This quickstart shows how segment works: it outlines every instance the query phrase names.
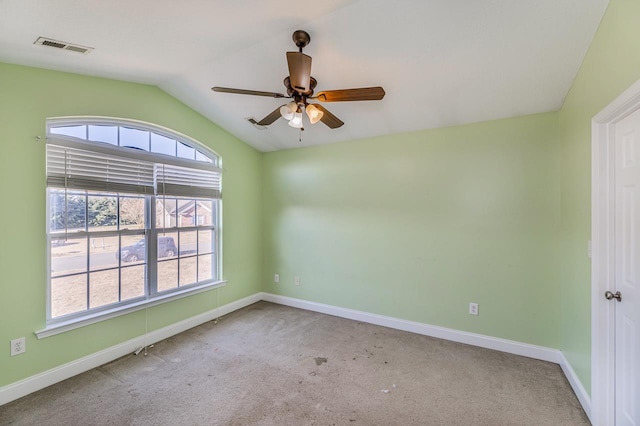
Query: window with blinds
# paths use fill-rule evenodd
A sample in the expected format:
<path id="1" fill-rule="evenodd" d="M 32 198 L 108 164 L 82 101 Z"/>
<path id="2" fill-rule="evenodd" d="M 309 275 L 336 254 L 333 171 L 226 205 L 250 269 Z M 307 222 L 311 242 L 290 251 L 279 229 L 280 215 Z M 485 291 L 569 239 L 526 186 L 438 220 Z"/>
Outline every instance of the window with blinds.
<path id="1" fill-rule="evenodd" d="M 162 300 L 171 300 L 172 295 L 182 295 L 220 284 L 219 208 L 222 193 L 220 159 L 205 146 L 183 135 L 150 124 L 114 119 L 79 118 L 75 119 L 52 119 L 47 122 L 46 160 L 49 264 L 47 315 L 48 323 L 78 321 L 103 314 L 110 317 L 116 312 Z"/>

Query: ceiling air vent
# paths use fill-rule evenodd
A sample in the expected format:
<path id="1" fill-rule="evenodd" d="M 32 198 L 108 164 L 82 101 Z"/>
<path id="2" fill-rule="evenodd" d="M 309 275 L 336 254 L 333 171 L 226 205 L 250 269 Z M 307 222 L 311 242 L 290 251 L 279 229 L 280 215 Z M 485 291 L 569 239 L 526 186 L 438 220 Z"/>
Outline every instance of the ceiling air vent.
<path id="1" fill-rule="evenodd" d="M 64 42 L 62 41 L 50 39 L 43 37 L 39 37 L 33 44 L 39 45 L 46 46 L 58 49 L 70 51 L 83 54 L 87 54 L 91 52 L 94 48 Z"/>

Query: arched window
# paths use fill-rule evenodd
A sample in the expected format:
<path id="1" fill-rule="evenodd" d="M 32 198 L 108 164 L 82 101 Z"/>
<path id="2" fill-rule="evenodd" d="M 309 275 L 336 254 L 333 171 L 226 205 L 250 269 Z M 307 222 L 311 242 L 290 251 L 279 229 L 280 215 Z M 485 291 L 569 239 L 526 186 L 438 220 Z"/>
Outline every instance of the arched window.
<path id="1" fill-rule="evenodd" d="M 169 300 L 220 284 L 219 227 L 221 188 L 220 158 L 211 150 L 191 138 L 155 125 L 122 119 L 94 118 L 47 119 L 47 193 L 49 265 L 47 314 L 48 328 L 54 329 L 56 324 L 80 322 L 88 318 L 106 317 L 163 300 Z"/>

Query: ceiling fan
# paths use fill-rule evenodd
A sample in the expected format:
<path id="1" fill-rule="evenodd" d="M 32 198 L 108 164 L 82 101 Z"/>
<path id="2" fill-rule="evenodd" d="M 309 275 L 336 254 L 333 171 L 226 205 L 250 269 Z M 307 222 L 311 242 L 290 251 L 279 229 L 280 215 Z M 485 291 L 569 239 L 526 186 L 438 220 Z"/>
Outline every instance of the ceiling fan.
<path id="1" fill-rule="evenodd" d="M 320 121 L 332 129 L 341 127 L 344 123 L 320 104 L 312 104 L 307 101 L 316 100 L 324 102 L 362 101 L 383 99 L 385 93 L 382 87 L 372 87 L 337 90 L 321 91 L 314 96 L 314 90 L 317 84 L 316 79 L 311 76 L 311 68 L 312 58 L 301 51 L 311 41 L 308 33 L 302 30 L 298 30 L 293 33 L 292 38 L 299 51 L 286 53 L 289 71 L 289 75 L 284 79 L 287 95 L 280 93 L 249 90 L 221 87 L 212 87 L 213 91 L 218 92 L 292 99 L 292 101 L 279 107 L 258 122 L 252 119 L 252 123 L 261 126 L 268 126 L 275 122 L 278 118 L 282 117 L 289 121 L 289 125 L 303 130 L 302 112 L 306 112 L 310 122 L 314 124 Z"/>

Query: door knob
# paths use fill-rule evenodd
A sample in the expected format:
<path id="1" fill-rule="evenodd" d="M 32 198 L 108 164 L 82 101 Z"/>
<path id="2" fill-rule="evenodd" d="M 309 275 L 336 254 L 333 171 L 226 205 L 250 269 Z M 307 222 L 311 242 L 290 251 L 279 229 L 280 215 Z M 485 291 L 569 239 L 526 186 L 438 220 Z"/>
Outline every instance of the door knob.
<path id="1" fill-rule="evenodd" d="M 611 300 L 615 298 L 618 302 L 621 302 L 621 295 L 620 291 L 615 291 L 617 292 L 613 293 L 610 291 L 606 291 L 605 293 L 605 297 L 607 300 Z"/>

